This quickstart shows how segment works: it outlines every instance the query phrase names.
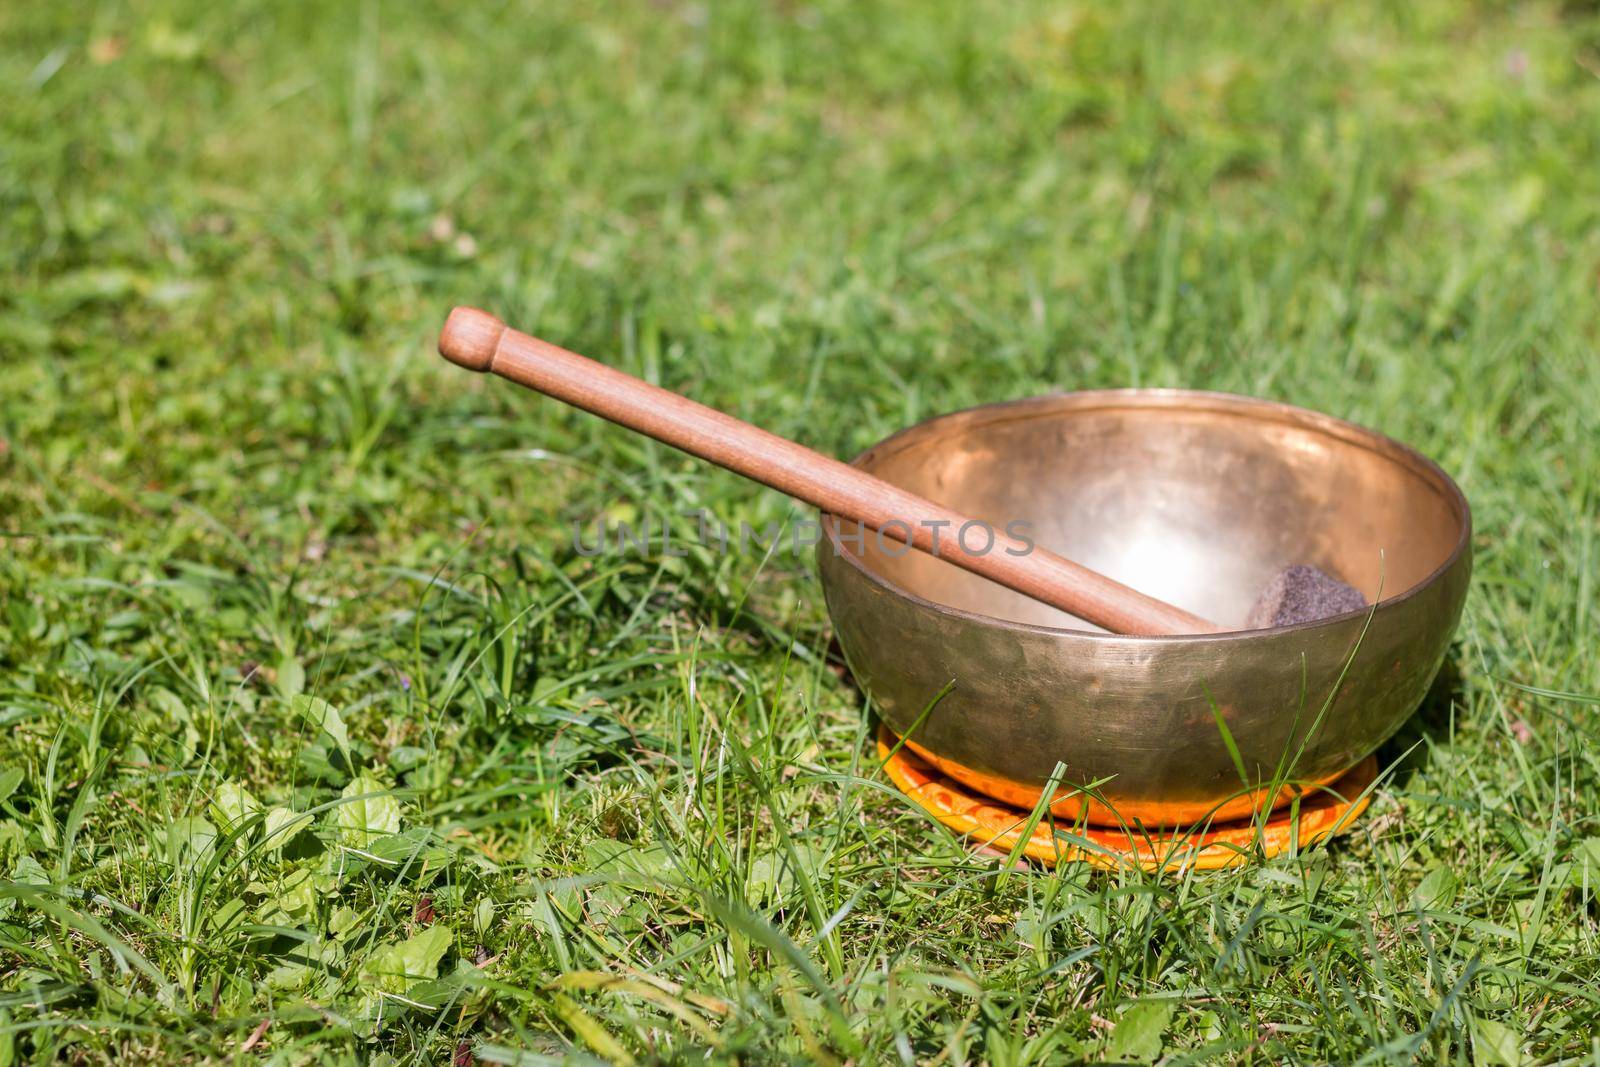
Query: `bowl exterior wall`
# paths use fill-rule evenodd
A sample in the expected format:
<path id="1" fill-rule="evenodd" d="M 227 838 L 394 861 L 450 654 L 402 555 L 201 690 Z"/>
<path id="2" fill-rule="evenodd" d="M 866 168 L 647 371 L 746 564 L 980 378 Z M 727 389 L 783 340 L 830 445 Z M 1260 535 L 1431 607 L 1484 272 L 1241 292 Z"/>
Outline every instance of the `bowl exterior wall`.
<path id="1" fill-rule="evenodd" d="M 975 786 L 1014 803 L 1038 793 L 1061 761 L 1067 787 L 1099 783 L 1098 794 L 1119 819 L 1159 825 L 1240 814 L 1241 779 L 1217 720 L 1226 724 L 1253 787 L 1276 778 L 1321 783 L 1345 771 L 1391 736 L 1422 701 L 1442 662 L 1465 600 L 1471 559 L 1466 552 L 1424 590 L 1363 616 L 1314 627 L 1175 641 L 1045 632 L 936 611 L 878 585 L 824 545 L 818 556 L 828 610 L 851 671 L 889 727 Z M 1100 823 L 1110 814 L 1095 806 L 1090 813 Z"/>

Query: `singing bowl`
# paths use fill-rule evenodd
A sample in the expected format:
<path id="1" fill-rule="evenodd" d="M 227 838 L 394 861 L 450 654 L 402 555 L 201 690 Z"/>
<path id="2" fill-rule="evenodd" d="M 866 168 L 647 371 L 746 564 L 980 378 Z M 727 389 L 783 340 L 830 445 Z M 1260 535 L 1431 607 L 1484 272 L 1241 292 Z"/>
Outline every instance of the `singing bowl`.
<path id="1" fill-rule="evenodd" d="M 1054 814 L 1104 825 L 1170 826 L 1237 818 L 1286 801 L 1300 789 L 1332 781 L 1390 737 L 1422 701 L 1445 656 L 1464 601 L 1470 576 L 1470 509 L 1455 482 L 1425 456 L 1383 435 L 1323 414 L 1254 398 L 1180 390 L 1118 390 L 1073 393 L 980 407 L 928 420 L 888 438 L 853 460 L 857 467 L 1003 529 L 1011 523 L 1036 543 L 1224 626 L 1241 627 L 1254 599 L 1277 571 L 1296 562 L 1314 565 L 1358 588 L 1375 607 L 1306 624 L 1201 635 L 1135 637 L 1115 635 L 869 530 L 824 514 L 818 566 L 830 617 L 851 671 L 891 730 L 946 774 L 1001 801 L 1031 809 L 1059 765 Z M 982 548 L 983 528 L 972 528 L 965 543 Z"/>

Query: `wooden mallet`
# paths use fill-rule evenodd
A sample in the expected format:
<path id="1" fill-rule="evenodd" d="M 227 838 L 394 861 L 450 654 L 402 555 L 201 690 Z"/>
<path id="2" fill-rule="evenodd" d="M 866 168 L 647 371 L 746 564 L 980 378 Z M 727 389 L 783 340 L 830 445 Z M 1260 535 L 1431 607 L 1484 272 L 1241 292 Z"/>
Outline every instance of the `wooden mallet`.
<path id="1" fill-rule="evenodd" d="M 1145 594 L 1043 548 L 1028 545 L 996 530 L 993 544 L 980 555 L 947 538 L 935 548 L 936 530 L 961 528 L 973 518 L 876 478 L 861 470 L 620 371 L 511 328 L 491 314 L 468 306 L 453 309 L 438 341 L 443 357 L 469 370 L 492 373 L 714 463 L 837 516 L 854 521 L 1044 603 L 1123 635 L 1215 634 L 1223 627 Z M 1340 613 L 1365 604 L 1359 592 L 1311 567 L 1298 566 L 1279 573 L 1252 615 L 1253 625 L 1277 625 Z M 1307 610 L 1321 613 L 1298 618 Z"/>

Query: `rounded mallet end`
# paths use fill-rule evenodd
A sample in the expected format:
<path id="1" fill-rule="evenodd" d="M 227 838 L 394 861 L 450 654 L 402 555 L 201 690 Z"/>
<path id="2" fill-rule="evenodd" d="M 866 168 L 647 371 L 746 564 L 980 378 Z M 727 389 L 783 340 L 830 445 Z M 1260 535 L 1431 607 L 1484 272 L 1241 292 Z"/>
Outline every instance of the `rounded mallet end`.
<path id="1" fill-rule="evenodd" d="M 466 369 L 482 372 L 491 370 L 501 337 L 507 328 L 505 323 L 489 313 L 468 306 L 458 306 L 452 310 L 439 337 L 438 350 L 444 358 Z"/>

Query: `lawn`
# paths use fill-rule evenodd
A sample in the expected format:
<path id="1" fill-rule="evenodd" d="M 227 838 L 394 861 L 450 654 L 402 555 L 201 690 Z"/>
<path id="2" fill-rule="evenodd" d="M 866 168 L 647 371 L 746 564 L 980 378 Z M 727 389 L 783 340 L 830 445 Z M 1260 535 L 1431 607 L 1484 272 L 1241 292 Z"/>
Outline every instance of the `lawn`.
<path id="1" fill-rule="evenodd" d="M 31 1060 L 484 1063 L 715 1061 L 1600 1063 L 1600 610 L 1600 10 L 1594 3 L 1090 4 L 910 2 L 127 5 L 0 5 L 0 878 L 0 1065 Z M 436 357 L 433 338 L 454 303 L 482 304 L 515 324 L 839 456 L 936 412 L 1063 389 L 1164 384 L 1270 396 L 1368 424 L 1421 448 L 1457 477 L 1476 509 L 1474 588 L 1435 696 L 1382 752 L 1387 773 L 1359 827 L 1332 845 L 1210 874 L 1020 870 L 971 851 L 897 794 L 875 764 L 869 708 L 838 665 L 810 556 L 789 551 L 585 556 L 572 548 L 572 523 L 710 512 L 734 527 L 807 518 L 778 495 Z"/>

